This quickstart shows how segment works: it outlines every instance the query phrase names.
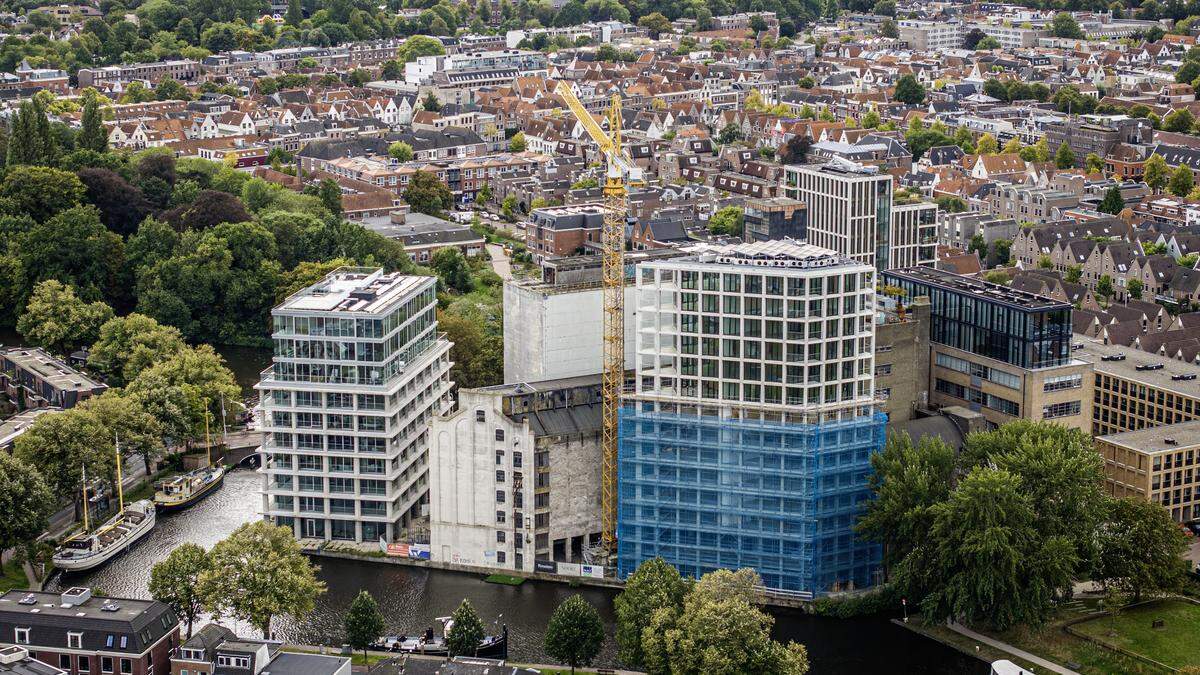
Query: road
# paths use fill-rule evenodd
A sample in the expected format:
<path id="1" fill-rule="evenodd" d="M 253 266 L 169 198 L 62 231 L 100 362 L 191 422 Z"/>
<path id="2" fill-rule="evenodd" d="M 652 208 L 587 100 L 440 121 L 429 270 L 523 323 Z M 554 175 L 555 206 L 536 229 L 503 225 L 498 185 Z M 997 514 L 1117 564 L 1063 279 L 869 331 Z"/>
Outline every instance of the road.
<path id="1" fill-rule="evenodd" d="M 502 246 L 498 244 L 486 244 L 486 249 L 491 261 L 492 268 L 504 281 L 508 281 L 512 280 L 511 262 L 505 254 Z"/>

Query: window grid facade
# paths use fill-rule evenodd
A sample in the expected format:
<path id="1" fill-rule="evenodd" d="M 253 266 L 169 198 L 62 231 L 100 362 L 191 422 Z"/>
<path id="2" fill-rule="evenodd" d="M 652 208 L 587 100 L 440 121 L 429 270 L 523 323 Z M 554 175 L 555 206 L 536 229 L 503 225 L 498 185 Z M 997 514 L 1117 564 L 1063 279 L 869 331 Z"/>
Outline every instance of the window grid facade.
<path id="1" fill-rule="evenodd" d="M 659 555 L 692 577 L 720 568 L 754 567 L 768 588 L 813 595 L 874 584 L 881 551 L 877 545 L 860 541 L 852 525 L 869 493 L 869 455 L 882 446 L 886 417 L 874 407 L 874 269 L 824 249 L 788 241 L 736 245 L 714 256 L 660 261 L 639 266 L 637 277 L 637 393 L 628 397 L 620 415 L 618 542 L 618 574 L 627 577 L 642 561 Z"/>
<path id="2" fill-rule="evenodd" d="M 275 353 L 272 365 L 258 385 L 263 432 L 264 513 L 277 524 L 291 526 L 298 538 L 357 541 L 393 540 L 412 517 L 419 515 L 428 491 L 427 464 L 428 422 L 449 405 L 449 343 L 435 331 L 435 279 L 384 274 L 369 270 L 339 270 L 273 310 Z M 340 304 L 328 309 L 309 309 L 324 296 L 345 291 L 345 285 L 379 287 L 372 299 L 397 289 L 393 296 L 368 312 L 351 310 Z M 361 291 L 350 290 L 346 303 L 369 297 Z"/>

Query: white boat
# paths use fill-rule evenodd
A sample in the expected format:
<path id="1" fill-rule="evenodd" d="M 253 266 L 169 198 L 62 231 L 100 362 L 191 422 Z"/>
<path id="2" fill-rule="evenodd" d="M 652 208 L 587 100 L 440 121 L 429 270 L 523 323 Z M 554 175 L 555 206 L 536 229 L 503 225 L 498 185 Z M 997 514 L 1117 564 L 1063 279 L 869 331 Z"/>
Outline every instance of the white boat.
<path id="1" fill-rule="evenodd" d="M 155 524 L 155 507 L 152 501 L 144 499 L 130 504 L 94 532 L 83 532 L 70 537 L 61 544 L 53 556 L 53 563 L 57 568 L 70 572 L 86 571 L 101 565 L 128 548 L 151 530 Z"/>

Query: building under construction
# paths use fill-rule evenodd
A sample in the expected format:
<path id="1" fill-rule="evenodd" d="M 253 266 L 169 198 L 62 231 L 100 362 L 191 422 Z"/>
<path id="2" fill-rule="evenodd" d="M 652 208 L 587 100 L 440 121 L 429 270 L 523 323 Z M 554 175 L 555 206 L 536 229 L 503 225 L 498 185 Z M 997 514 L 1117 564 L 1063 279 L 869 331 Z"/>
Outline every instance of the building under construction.
<path id="1" fill-rule="evenodd" d="M 880 545 L 861 541 L 852 528 L 871 492 L 867 483 L 870 454 L 883 446 L 886 420 L 874 397 L 874 268 L 821 248 L 786 240 L 713 247 L 701 255 L 646 263 L 637 270 L 637 393 L 625 397 L 621 413 L 618 464 L 618 573 L 625 578 L 645 560 L 660 556 L 691 578 L 719 569 L 754 568 L 767 588 L 803 598 L 875 584 L 881 556 Z"/>

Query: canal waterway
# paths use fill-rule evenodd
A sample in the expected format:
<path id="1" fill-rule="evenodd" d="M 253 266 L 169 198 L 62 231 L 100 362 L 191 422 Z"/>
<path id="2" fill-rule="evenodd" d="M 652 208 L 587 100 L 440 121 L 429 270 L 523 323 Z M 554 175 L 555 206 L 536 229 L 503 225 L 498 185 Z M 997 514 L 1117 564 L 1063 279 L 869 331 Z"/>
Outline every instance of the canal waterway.
<path id="1" fill-rule="evenodd" d="M 599 610 L 610 635 L 597 666 L 617 666 L 612 634 L 614 622 L 612 601 L 615 596 L 610 590 L 533 581 L 514 587 L 484 583 L 479 575 L 337 559 L 315 559 L 329 589 L 312 615 L 297 621 L 287 617 L 276 622 L 277 637 L 301 644 L 341 644 L 343 615 L 360 588 L 370 591 L 379 602 L 390 632 L 413 633 L 433 625 L 436 617 L 448 615 L 464 597 L 469 599 L 486 622 L 501 622 L 510 627 L 511 658 L 525 662 L 549 662 L 542 648 L 543 631 L 555 606 L 572 594 L 581 594 Z M 814 673 L 842 675 L 865 673 L 926 673 L 940 675 L 987 673 L 986 665 L 890 623 L 886 618 L 836 620 L 780 610 L 776 612 L 776 637 L 806 644 Z M 182 543 L 191 542 L 210 547 L 242 524 L 257 519 L 261 478 L 250 469 L 230 472 L 223 488 L 190 510 L 160 517 L 154 530 L 127 553 L 90 574 L 54 578 L 49 588 L 55 591 L 71 585 L 91 585 L 114 597 L 146 597 L 151 567 Z M 246 635 L 253 634 L 250 628 L 222 621 Z"/>

